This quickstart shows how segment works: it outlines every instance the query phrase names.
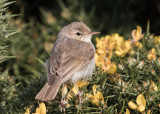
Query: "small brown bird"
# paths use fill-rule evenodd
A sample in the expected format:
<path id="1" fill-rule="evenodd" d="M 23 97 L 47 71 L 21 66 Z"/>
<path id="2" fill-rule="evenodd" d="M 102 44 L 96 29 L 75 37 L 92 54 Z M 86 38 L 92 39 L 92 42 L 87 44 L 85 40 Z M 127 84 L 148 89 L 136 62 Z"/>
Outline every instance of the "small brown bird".
<path id="1" fill-rule="evenodd" d="M 99 34 L 100 32 L 91 31 L 83 22 L 72 22 L 72 23 L 62 28 L 59 33 L 56 41 L 54 45 L 49 59 L 47 63 L 48 77 L 48 81 L 35 98 L 40 100 L 45 101 L 53 100 L 56 96 L 59 89 L 61 85 L 67 81 L 71 81 L 76 87 L 76 82 L 80 79 L 87 79 L 91 77 L 94 69 L 95 67 L 95 57 L 94 59 L 95 53 L 95 49 L 91 41 L 91 38 L 93 34 Z M 81 96 L 83 93 L 78 90 L 80 103 L 81 103 Z M 61 103 L 63 104 L 63 99 L 62 97 Z"/>

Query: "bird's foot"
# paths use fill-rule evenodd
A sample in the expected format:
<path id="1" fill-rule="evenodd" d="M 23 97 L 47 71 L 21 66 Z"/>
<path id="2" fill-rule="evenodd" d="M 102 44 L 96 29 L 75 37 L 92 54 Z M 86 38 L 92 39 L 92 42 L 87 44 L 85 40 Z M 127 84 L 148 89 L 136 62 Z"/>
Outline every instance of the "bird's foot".
<path id="1" fill-rule="evenodd" d="M 61 112 L 65 112 L 65 106 L 66 102 L 65 99 L 63 99 L 62 97 L 60 106 Z"/>
<path id="2" fill-rule="evenodd" d="M 79 91 L 79 95 L 78 93 L 79 97 L 79 104 L 81 108 L 82 99 L 81 96 L 82 98 L 83 92 L 84 91 Z"/>

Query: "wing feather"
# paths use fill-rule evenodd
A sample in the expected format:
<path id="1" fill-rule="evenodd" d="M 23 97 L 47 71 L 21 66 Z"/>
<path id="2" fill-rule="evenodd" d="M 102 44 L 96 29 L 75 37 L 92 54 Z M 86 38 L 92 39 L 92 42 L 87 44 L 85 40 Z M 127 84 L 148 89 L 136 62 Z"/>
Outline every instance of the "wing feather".
<path id="1" fill-rule="evenodd" d="M 93 58 L 95 53 L 95 51 L 94 47 L 92 43 L 89 43 L 78 40 L 65 37 L 58 38 L 53 48 L 52 53 L 49 59 L 48 68 L 48 84 L 50 85 L 54 85 L 52 84 L 57 83 L 62 81 L 66 81 L 70 79 L 72 75 L 72 74 L 81 69 L 82 69 L 82 67 L 87 65 Z"/>

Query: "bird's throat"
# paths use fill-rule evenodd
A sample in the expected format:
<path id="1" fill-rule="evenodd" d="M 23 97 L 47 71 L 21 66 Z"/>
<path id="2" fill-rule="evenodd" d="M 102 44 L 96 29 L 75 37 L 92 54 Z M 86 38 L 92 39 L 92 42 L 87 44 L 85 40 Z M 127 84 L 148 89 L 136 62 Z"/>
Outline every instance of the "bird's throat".
<path id="1" fill-rule="evenodd" d="M 81 38 L 81 40 L 87 42 L 91 42 L 91 37 L 93 36 L 85 36 Z"/>

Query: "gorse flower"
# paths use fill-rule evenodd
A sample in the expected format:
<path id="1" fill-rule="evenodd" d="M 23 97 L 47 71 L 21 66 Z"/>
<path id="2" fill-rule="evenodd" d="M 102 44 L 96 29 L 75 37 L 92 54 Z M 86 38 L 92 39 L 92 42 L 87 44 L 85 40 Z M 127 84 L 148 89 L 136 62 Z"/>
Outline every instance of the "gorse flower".
<path id="1" fill-rule="evenodd" d="M 30 112 L 29 108 L 27 108 L 25 114 L 30 114 Z"/>
<path id="2" fill-rule="evenodd" d="M 143 95 L 141 94 L 139 94 L 136 99 L 136 103 L 138 104 L 136 104 L 132 101 L 131 100 L 128 104 L 129 108 L 140 111 L 141 112 L 143 112 L 145 109 L 146 105 L 146 101 Z"/>
<path id="3" fill-rule="evenodd" d="M 118 67 L 114 64 L 116 63 L 111 62 L 109 58 L 108 60 L 107 57 L 103 62 L 105 63 L 101 64 L 100 64 L 104 72 L 108 72 L 108 74 L 114 74 L 116 72 L 117 68 Z"/>
<path id="4" fill-rule="evenodd" d="M 147 114 L 151 114 L 151 110 L 147 110 Z"/>
<path id="5" fill-rule="evenodd" d="M 129 41 L 123 41 L 122 40 L 121 45 L 117 46 L 115 52 L 116 55 L 119 56 L 123 57 L 127 54 L 125 53 L 128 53 L 131 48 L 131 42 Z"/>
<path id="6" fill-rule="evenodd" d="M 137 104 L 132 101 L 131 100 L 128 104 L 129 108 L 136 110 L 138 106 L 137 105 Z"/>
<path id="7" fill-rule="evenodd" d="M 154 39 L 154 43 L 156 44 L 160 44 L 160 36 L 155 36 Z"/>
<path id="8" fill-rule="evenodd" d="M 73 95 L 77 95 L 78 94 L 78 90 L 77 89 L 74 85 L 73 89 L 72 87 L 67 96 L 67 99 L 71 99 Z M 78 81 L 77 81 L 76 85 L 78 88 L 78 89 L 81 88 L 89 83 L 88 81 L 80 80 Z"/>
<path id="9" fill-rule="evenodd" d="M 138 94 L 136 101 L 138 105 L 138 110 L 141 112 L 145 110 L 146 102 L 146 101 L 143 95 L 141 93 L 139 96 Z"/>
<path id="10" fill-rule="evenodd" d="M 155 83 L 151 80 L 150 89 L 149 87 L 150 92 L 155 91 L 159 90 L 158 89 L 158 88 Z"/>
<path id="11" fill-rule="evenodd" d="M 36 108 L 36 112 L 32 114 L 46 114 L 46 107 L 44 103 L 42 101 L 42 103 L 38 105 L 40 106 Z"/>
<path id="12" fill-rule="evenodd" d="M 44 103 L 43 102 L 39 104 L 39 107 L 37 107 L 35 113 L 31 113 L 34 114 L 46 114 L 46 107 Z M 29 108 L 27 108 L 25 114 L 30 114 L 30 112 Z"/>
<path id="13" fill-rule="evenodd" d="M 95 85 L 93 86 L 92 87 L 93 94 L 87 94 L 88 97 L 91 102 L 99 107 L 101 105 L 99 104 L 104 104 L 104 100 L 103 95 L 100 91 L 97 91 L 97 87 L 100 87 L 96 85 Z"/>
<path id="14" fill-rule="evenodd" d="M 126 114 L 130 114 L 130 112 L 128 108 L 126 110 Z"/>
<path id="15" fill-rule="evenodd" d="M 150 60 L 155 60 L 156 58 L 156 52 L 155 48 L 153 48 L 149 51 L 148 58 Z"/>
<path id="16" fill-rule="evenodd" d="M 117 67 L 115 63 L 111 61 L 111 59 L 114 53 L 116 56 L 123 57 L 130 51 L 132 47 L 131 46 L 131 41 L 129 40 L 124 40 L 124 37 L 120 36 L 116 33 L 117 34 L 110 35 L 104 36 L 106 37 L 96 38 L 97 45 L 96 43 L 97 50 L 96 48 L 96 52 L 95 57 L 96 66 L 101 66 L 101 67 L 103 71 L 108 73 L 109 74 L 114 74 L 116 72 L 117 68 Z"/>
<path id="17" fill-rule="evenodd" d="M 142 28 L 139 26 L 137 26 L 137 29 L 132 30 L 132 33 L 131 33 L 133 40 L 132 38 L 133 43 L 134 43 L 140 40 L 144 35 L 143 33 L 142 35 Z"/>
<path id="18" fill-rule="evenodd" d="M 139 42 L 139 40 L 143 38 L 144 34 L 142 34 L 142 28 L 139 26 L 137 26 L 137 29 L 132 30 L 132 34 L 131 32 L 132 38 L 132 45 L 133 43 L 136 47 L 141 48 L 142 48 L 142 43 Z"/>

